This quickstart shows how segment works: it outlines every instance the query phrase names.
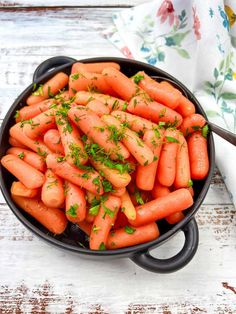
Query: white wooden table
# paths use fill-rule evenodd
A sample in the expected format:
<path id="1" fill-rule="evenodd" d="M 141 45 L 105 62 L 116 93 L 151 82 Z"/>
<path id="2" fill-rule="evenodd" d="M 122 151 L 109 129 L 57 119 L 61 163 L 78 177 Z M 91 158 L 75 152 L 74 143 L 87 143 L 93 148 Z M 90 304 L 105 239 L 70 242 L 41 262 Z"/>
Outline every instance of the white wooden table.
<path id="1" fill-rule="evenodd" d="M 148 272 L 140 268 L 127 259 L 108 261 L 88 261 L 53 248 L 38 239 L 25 229 L 14 216 L 0 194 L 0 313 L 113 313 L 141 314 L 152 313 L 236 313 L 236 211 L 229 197 L 221 176 L 216 169 L 209 192 L 197 215 L 200 232 L 199 248 L 195 257 L 184 269 L 169 275 L 159 275 Z M 78 1 L 54 0 L 0 0 L 0 118 L 2 119 L 15 98 L 31 82 L 33 70 L 44 59 L 57 55 L 67 55 L 78 59 L 95 56 L 122 56 L 111 44 L 101 37 L 100 32 L 112 24 L 111 13 L 146 1 L 140 0 L 116 0 L 82 0 Z M 153 256 L 166 257 L 177 253 L 183 244 L 183 236 L 180 232 L 176 237 L 161 247 L 153 251 Z"/>

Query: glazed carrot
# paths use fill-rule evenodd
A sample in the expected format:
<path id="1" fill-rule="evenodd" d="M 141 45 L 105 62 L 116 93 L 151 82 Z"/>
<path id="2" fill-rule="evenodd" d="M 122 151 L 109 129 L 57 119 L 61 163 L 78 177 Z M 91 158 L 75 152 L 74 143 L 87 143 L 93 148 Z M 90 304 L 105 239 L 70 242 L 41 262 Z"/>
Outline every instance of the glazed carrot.
<path id="1" fill-rule="evenodd" d="M 83 165 L 87 163 L 88 159 L 87 153 L 85 152 L 84 145 L 82 141 L 78 130 L 75 124 L 68 120 L 68 118 L 60 117 L 60 119 L 56 118 L 57 127 L 60 135 L 66 158 L 67 162 L 71 165 L 77 165 L 77 166 L 81 164 Z"/>
<path id="2" fill-rule="evenodd" d="M 173 184 L 175 179 L 176 173 L 176 159 L 179 143 L 179 132 L 176 130 L 171 129 L 167 129 L 164 134 L 165 138 L 165 142 L 163 145 L 158 165 L 157 172 L 157 177 L 159 182 L 163 185 L 169 187 Z"/>
<path id="3" fill-rule="evenodd" d="M 85 63 L 77 62 L 73 64 L 71 71 L 72 74 L 80 72 L 89 72 L 98 73 L 102 73 L 103 69 L 108 67 L 117 68 L 115 69 L 120 70 L 120 67 L 118 63 L 112 62 L 108 62 L 90 63 Z"/>
<path id="4" fill-rule="evenodd" d="M 180 98 L 179 105 L 175 108 L 177 112 L 183 116 L 184 117 L 186 117 L 194 113 L 195 113 L 195 107 L 191 101 L 183 95 L 182 95 L 180 91 L 173 86 L 173 85 L 166 81 L 163 81 L 159 83 L 162 87 L 163 88 L 167 90 L 174 91 L 180 94 Z"/>
<path id="5" fill-rule="evenodd" d="M 31 198 L 33 199 L 18 196 L 12 195 L 13 200 L 17 205 L 34 218 L 50 231 L 55 234 L 60 234 L 64 232 L 66 228 L 67 224 L 67 220 L 65 215 L 60 209 L 56 208 L 51 208 L 44 205 L 42 201 L 36 198 Z"/>
<path id="6" fill-rule="evenodd" d="M 105 80 L 103 75 L 101 74 L 94 73 L 88 72 L 78 72 L 80 73 L 75 73 L 70 75 L 69 80 L 69 93 L 70 97 L 75 95 L 77 91 L 88 91 L 93 90 L 106 94 L 114 95 L 114 93 L 112 89 Z"/>
<path id="7" fill-rule="evenodd" d="M 136 84 L 129 79 L 128 77 L 118 70 L 114 68 L 110 67 L 104 69 L 102 73 L 104 76 L 105 80 L 109 85 L 122 99 L 126 100 L 130 100 L 136 93 L 138 89 Z"/>
<path id="8" fill-rule="evenodd" d="M 187 136 L 193 132 L 201 128 L 206 124 L 206 120 L 205 119 L 202 115 L 198 114 L 192 114 L 185 118 L 184 119 L 181 125 L 181 131 L 185 137 L 186 136 Z"/>
<path id="9" fill-rule="evenodd" d="M 44 158 L 36 153 L 28 150 L 16 147 L 11 147 L 13 148 L 8 149 L 6 153 L 7 154 L 11 154 L 16 156 L 21 159 L 25 162 L 33 167 L 38 170 L 42 172 L 43 172 L 46 170 L 46 166 Z"/>
<path id="10" fill-rule="evenodd" d="M 180 103 L 176 110 L 181 116 L 185 118 L 185 117 L 190 116 L 190 115 L 195 113 L 195 107 L 194 105 L 189 99 L 182 95 L 180 99 Z"/>
<path id="11" fill-rule="evenodd" d="M 89 102 L 86 107 L 91 110 L 93 111 L 100 117 L 105 114 L 109 114 L 110 112 L 109 108 L 102 102 L 98 100 L 93 100 Z"/>
<path id="12" fill-rule="evenodd" d="M 23 121 L 23 130 L 26 135 L 27 136 L 32 139 L 34 139 L 40 136 L 47 131 L 52 128 L 55 128 L 55 118 L 54 113 L 55 115 L 55 111 L 54 109 L 50 109 L 40 114 L 29 120 Z"/>
<path id="13" fill-rule="evenodd" d="M 115 188 L 115 189 L 112 193 L 111 191 L 111 195 L 115 196 L 120 197 L 126 192 L 126 188 L 125 187 L 123 188 Z"/>
<path id="14" fill-rule="evenodd" d="M 11 146 L 20 148 L 27 149 L 27 146 L 26 146 L 13 137 L 11 136 L 9 136 L 9 143 Z"/>
<path id="15" fill-rule="evenodd" d="M 133 220 L 136 218 L 136 211 L 134 206 L 132 202 L 128 192 L 126 191 L 121 197 L 121 206 L 122 210 L 128 219 Z"/>
<path id="16" fill-rule="evenodd" d="M 167 90 L 163 88 L 160 84 L 149 76 L 143 71 L 140 71 L 135 75 L 140 77 L 141 78 L 138 84 L 138 86 L 142 88 L 151 98 L 160 103 L 172 109 L 174 109 L 179 105 L 180 101 L 180 93 L 175 91 L 174 89 L 172 90 Z"/>
<path id="17" fill-rule="evenodd" d="M 96 143 L 103 147 L 106 152 L 110 154 L 112 159 L 117 159 L 120 154 L 124 159 L 129 158 L 129 152 L 119 141 L 115 142 L 112 137 L 113 134 L 106 128 L 106 124 L 93 112 L 82 106 L 72 108 L 68 111 L 68 115 L 71 120 L 89 137 Z"/>
<path id="18" fill-rule="evenodd" d="M 127 109 L 128 103 L 118 98 L 103 94 L 92 92 L 83 91 L 79 91 L 78 93 L 77 91 L 75 98 L 75 102 L 80 105 L 87 105 L 90 101 L 95 100 L 97 100 L 101 102 L 106 105 L 109 109 L 110 111 L 114 110 L 118 110 L 123 111 Z"/>
<path id="19" fill-rule="evenodd" d="M 174 185 L 176 189 L 183 188 L 187 188 L 191 180 L 190 169 L 189 155 L 188 150 L 188 146 L 186 141 L 183 135 L 179 134 L 179 142 L 176 159 L 176 173 L 174 183 Z"/>
<path id="20" fill-rule="evenodd" d="M 27 105 L 32 105 L 50 97 L 55 95 L 61 90 L 68 84 L 68 75 L 62 72 L 59 72 L 53 77 L 43 85 L 38 88 L 32 95 L 28 97 L 26 101 Z"/>
<path id="21" fill-rule="evenodd" d="M 16 122 L 18 122 L 31 119 L 44 112 L 48 110 L 52 107 L 56 105 L 56 101 L 53 99 L 48 99 L 30 106 L 25 106 L 19 110 L 17 115 Z"/>
<path id="22" fill-rule="evenodd" d="M 139 226 L 147 224 L 154 221 L 162 219 L 176 212 L 182 211 L 190 207 L 193 203 L 193 199 L 190 193 L 187 189 L 179 189 L 170 193 L 166 196 L 156 199 L 142 205 L 136 207 L 136 220 L 129 220 L 130 224 L 134 226 Z"/>
<path id="23" fill-rule="evenodd" d="M 2 166 L 4 167 L 20 181 L 28 188 L 30 189 L 34 189 L 42 186 L 44 182 L 44 175 L 39 171 L 28 164 L 15 155 L 9 154 L 2 157 L 1 162 Z"/>
<path id="24" fill-rule="evenodd" d="M 154 159 L 155 159 L 153 162 L 146 166 L 138 165 L 136 175 L 136 183 L 137 187 L 143 190 L 151 191 L 153 189 L 159 160 L 161 152 L 163 140 L 164 138 L 164 130 L 162 129 L 157 129 L 157 128 L 154 130 L 147 130 L 144 135 L 143 140 L 146 145 L 151 149 L 154 155 Z"/>
<path id="25" fill-rule="evenodd" d="M 21 123 L 18 123 L 11 127 L 9 132 L 11 137 L 12 137 L 18 141 L 19 142 L 36 152 L 41 156 L 45 156 L 51 152 L 47 147 L 41 140 L 37 139 L 38 140 L 33 140 L 28 137 L 24 134 L 23 129 L 21 126 Z"/>
<path id="26" fill-rule="evenodd" d="M 99 161 L 96 161 L 91 158 L 90 161 L 93 166 L 98 172 L 102 172 L 104 177 L 116 188 L 123 188 L 127 186 L 131 180 L 131 176 L 126 172 L 121 173 L 120 171 L 114 168 L 111 168 L 107 166 L 103 163 Z"/>
<path id="27" fill-rule="evenodd" d="M 45 174 L 45 181 L 42 187 L 41 196 L 41 198 L 44 204 L 49 207 L 58 208 L 62 207 L 64 203 L 65 198 L 63 184 L 63 180 L 55 174 L 49 169 L 48 169 Z"/>
<path id="28" fill-rule="evenodd" d="M 84 232 L 89 236 L 91 232 L 92 226 L 92 224 L 88 223 L 85 221 L 80 221 L 82 222 L 77 222 L 77 224 L 82 231 Z"/>
<path id="29" fill-rule="evenodd" d="M 91 192 L 87 190 L 86 191 L 86 198 L 89 204 L 90 204 L 95 200 L 100 200 L 100 196 Z"/>
<path id="30" fill-rule="evenodd" d="M 151 241 L 156 239 L 159 237 L 160 233 L 156 223 L 152 222 L 152 223 L 142 226 L 135 228 L 128 226 L 125 227 L 120 229 L 115 230 L 111 232 L 110 233 L 107 240 L 107 249 L 111 249 L 109 250 L 115 249 L 132 246 L 135 245 Z"/>
<path id="31" fill-rule="evenodd" d="M 151 100 L 145 96 L 141 95 L 137 96 L 136 96 L 131 99 L 127 108 L 130 113 L 134 114 L 147 119 L 151 120 L 151 121 L 156 123 L 161 122 L 172 124 L 177 127 L 181 124 L 183 119 L 182 119 L 181 115 L 172 109 L 165 106 L 157 102 Z"/>
<path id="32" fill-rule="evenodd" d="M 105 201 L 101 203 L 99 211 L 94 221 L 92 229 L 90 236 L 90 249 L 95 250 L 103 250 L 106 248 L 106 244 L 107 240 L 110 230 L 114 224 L 119 209 L 121 205 L 121 203 L 120 198 L 113 196 L 109 195 L 106 201 Z"/>
<path id="33" fill-rule="evenodd" d="M 168 216 L 165 218 L 168 223 L 171 224 L 175 224 L 179 222 L 184 219 L 185 216 L 184 215 L 181 211 L 179 212 L 174 213 L 169 216 Z"/>
<path id="34" fill-rule="evenodd" d="M 103 122 L 105 122 L 110 128 L 112 127 L 113 128 L 122 135 L 121 141 L 126 147 L 129 151 L 141 165 L 145 165 L 150 164 L 153 160 L 154 156 L 153 153 L 149 147 L 144 143 L 142 139 L 139 138 L 137 134 L 128 128 L 124 126 L 121 125 L 119 120 L 116 118 L 110 115 L 105 115 L 101 118 Z"/>
<path id="35" fill-rule="evenodd" d="M 53 172 L 62 178 L 81 187 L 86 189 L 95 194 L 99 194 L 101 195 L 103 194 L 102 179 L 98 173 L 96 171 L 90 172 L 82 170 L 70 165 L 70 164 L 63 160 L 63 158 L 56 154 L 51 154 L 47 156 L 46 161 L 48 168 L 51 168 Z"/>
<path id="36" fill-rule="evenodd" d="M 76 223 L 80 222 L 84 220 L 86 216 L 86 207 L 85 192 L 79 187 L 67 181 L 66 186 L 66 215 L 68 220 L 74 223 Z"/>
<path id="37" fill-rule="evenodd" d="M 156 180 L 152 191 L 151 190 L 151 194 L 154 199 L 168 195 L 170 193 L 170 189 L 167 187 L 162 185 L 157 181 L 159 180 Z"/>
<path id="38" fill-rule="evenodd" d="M 148 129 L 152 130 L 153 128 L 157 127 L 157 125 L 146 119 L 140 117 L 136 115 L 131 114 L 126 112 L 120 111 L 114 111 L 110 114 L 113 116 L 119 119 L 122 123 L 126 123 L 129 128 L 136 132 L 140 132 L 141 131 L 143 132 Z"/>
<path id="39" fill-rule="evenodd" d="M 95 219 L 95 215 L 90 214 L 89 211 L 88 211 L 86 215 L 85 222 L 90 224 L 94 224 L 93 223 Z"/>
<path id="40" fill-rule="evenodd" d="M 204 179 L 207 175 L 209 170 L 209 160 L 207 146 L 207 140 L 206 138 L 202 136 L 201 132 L 198 131 L 191 134 L 188 140 L 189 157 L 190 161 L 191 178 L 194 179 L 200 180 Z"/>
<path id="41" fill-rule="evenodd" d="M 192 186 L 191 186 L 187 188 L 192 196 L 193 198 L 194 196 L 194 190 Z"/>
<path id="42" fill-rule="evenodd" d="M 65 154 L 64 149 L 62 145 L 61 138 L 58 130 L 54 129 L 50 129 L 45 133 L 43 138 L 44 142 L 49 149 L 54 153 L 60 154 L 64 155 Z"/>
<path id="43" fill-rule="evenodd" d="M 11 194 L 16 196 L 20 196 L 28 198 L 35 198 L 38 193 L 38 189 L 30 189 L 28 188 L 19 181 L 15 181 L 12 183 L 11 190 Z"/>

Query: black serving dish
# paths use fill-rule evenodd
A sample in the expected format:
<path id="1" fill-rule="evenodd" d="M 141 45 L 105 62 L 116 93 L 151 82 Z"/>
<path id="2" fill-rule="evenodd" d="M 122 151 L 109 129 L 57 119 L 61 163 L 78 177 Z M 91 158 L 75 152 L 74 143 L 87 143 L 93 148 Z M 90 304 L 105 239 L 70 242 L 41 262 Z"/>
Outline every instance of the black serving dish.
<path id="1" fill-rule="evenodd" d="M 93 251 L 88 248 L 88 240 L 84 233 L 75 225 L 70 223 L 64 233 L 58 236 L 53 235 L 34 219 L 15 205 L 11 198 L 10 191 L 10 187 L 14 177 L 6 171 L 2 166 L 0 169 L 0 177 L 1 189 L 7 203 L 12 211 L 23 224 L 36 235 L 47 242 L 63 250 L 92 259 L 101 259 L 122 258 L 127 257 L 140 266 L 147 270 L 159 273 L 167 273 L 175 271 L 185 266 L 193 257 L 196 252 L 198 245 L 198 227 L 194 217 L 204 199 L 209 188 L 215 165 L 215 153 L 212 133 L 210 132 L 208 138 L 208 148 L 210 163 L 210 169 L 207 178 L 204 180 L 194 182 L 195 191 L 194 202 L 193 206 L 185 211 L 186 216 L 182 221 L 175 225 L 169 225 L 164 220 L 157 222 L 162 235 L 157 239 L 147 243 L 121 249 L 104 251 Z M 78 60 L 68 57 L 60 56 L 48 59 L 39 65 L 34 74 L 33 79 L 33 83 L 24 90 L 15 101 L 6 115 L 2 124 L 0 134 L 0 158 L 4 155 L 9 147 L 8 139 L 10 127 L 15 123 L 14 116 L 15 112 L 25 105 L 25 101 L 32 91 L 34 83 L 40 84 L 44 83 L 61 70 L 69 75 L 72 64 Z M 154 77 L 158 80 L 168 80 L 195 104 L 197 112 L 201 114 L 207 119 L 202 107 L 192 93 L 179 81 L 167 73 L 153 66 L 140 62 L 128 59 L 109 57 L 100 57 L 81 60 L 80 61 L 86 63 L 112 61 L 119 63 L 121 67 L 121 71 L 128 76 L 132 76 L 138 71 L 143 70 L 149 75 Z M 154 248 L 159 246 L 176 234 L 176 233 L 183 230 L 185 237 L 185 242 L 183 247 L 177 255 L 167 259 L 158 259 L 151 256 L 149 252 Z"/>

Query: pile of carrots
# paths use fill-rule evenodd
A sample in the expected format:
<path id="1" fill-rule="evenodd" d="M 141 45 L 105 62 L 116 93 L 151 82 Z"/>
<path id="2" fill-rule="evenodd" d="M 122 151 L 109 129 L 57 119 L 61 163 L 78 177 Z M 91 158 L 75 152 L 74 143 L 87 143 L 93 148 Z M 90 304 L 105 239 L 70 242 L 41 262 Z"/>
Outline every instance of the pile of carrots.
<path id="1" fill-rule="evenodd" d="M 77 62 L 72 67 L 70 75 L 60 72 L 43 85 L 35 86 L 25 105 L 15 113 L 16 124 L 10 128 L 9 142 L 11 146 L 1 160 L 1 164 L 18 180 L 12 183 L 11 194 L 14 201 L 19 207 L 33 217 L 54 234 L 60 234 L 64 232 L 69 222 L 76 224 L 89 236 L 89 245 L 92 250 L 116 249 L 155 240 L 159 235 L 157 220 L 165 219 L 170 224 L 175 224 L 184 218 L 183 211 L 193 205 L 193 180 L 202 180 L 208 175 L 209 163 L 207 147 L 207 126 L 204 117 L 196 113 L 194 105 L 178 90 L 167 81 L 156 82 L 142 70 L 130 78 L 121 73 L 119 64 L 111 62 L 85 64 Z"/>

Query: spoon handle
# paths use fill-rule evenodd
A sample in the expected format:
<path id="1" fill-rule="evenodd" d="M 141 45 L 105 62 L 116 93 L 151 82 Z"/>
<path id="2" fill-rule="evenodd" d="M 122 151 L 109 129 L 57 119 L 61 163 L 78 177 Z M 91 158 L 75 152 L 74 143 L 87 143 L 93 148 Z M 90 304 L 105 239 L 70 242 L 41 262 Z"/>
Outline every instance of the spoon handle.
<path id="1" fill-rule="evenodd" d="M 235 134 L 220 127 L 215 124 L 208 121 L 207 123 L 210 127 L 212 131 L 221 137 L 235 146 L 236 146 L 236 136 Z"/>

